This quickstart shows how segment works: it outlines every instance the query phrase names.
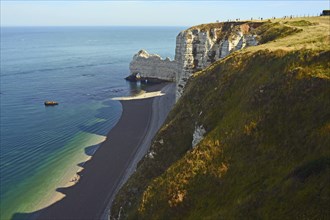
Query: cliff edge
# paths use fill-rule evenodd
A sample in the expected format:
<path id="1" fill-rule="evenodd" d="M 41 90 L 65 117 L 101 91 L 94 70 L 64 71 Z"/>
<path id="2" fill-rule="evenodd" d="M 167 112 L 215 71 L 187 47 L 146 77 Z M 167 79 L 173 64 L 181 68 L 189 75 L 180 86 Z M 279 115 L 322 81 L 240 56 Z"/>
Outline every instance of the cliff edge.
<path id="1" fill-rule="evenodd" d="M 201 25 L 195 34 L 201 43 L 187 43 L 194 38 L 189 39 L 195 27 L 179 37 L 189 40 L 182 46 L 187 56 L 180 55 L 184 66 L 182 72 L 196 68 L 196 72 L 190 72 L 180 98 L 154 139 L 148 153 L 139 163 L 136 171 L 118 193 L 111 209 L 111 219 L 122 219 L 330 219 L 330 192 L 329 188 L 330 174 L 330 59 L 330 19 L 323 17 L 309 17 L 311 18 L 279 19 L 263 23 L 248 32 L 254 37 L 259 45 L 240 50 L 236 49 L 222 58 L 219 47 L 217 61 L 210 61 L 201 48 L 208 48 L 208 40 L 201 40 L 202 34 L 220 24 Z M 193 54 L 194 46 L 199 47 L 200 52 Z M 200 60 L 194 64 L 193 58 Z M 204 65 L 208 66 L 197 72 Z"/>
<path id="2" fill-rule="evenodd" d="M 176 39 L 175 59 L 172 62 L 169 58 L 163 59 L 158 54 L 149 54 L 146 50 L 141 50 L 133 56 L 130 66 L 131 75 L 125 79 L 133 81 L 140 80 L 144 81 L 147 79 L 154 81 L 160 80 L 171 81 L 176 81 L 177 85 L 177 99 L 182 95 L 186 82 L 194 72 L 201 70 L 205 68 L 214 62 L 225 57 L 231 53 L 244 48 L 258 45 L 257 34 L 254 30 L 263 24 L 263 22 L 226 22 L 222 23 L 217 23 L 195 26 L 179 33 Z"/>
<path id="3" fill-rule="evenodd" d="M 254 46 L 258 45 L 257 35 L 254 31 L 256 28 L 263 24 L 262 22 L 225 22 L 223 23 L 215 23 L 195 26 L 183 31 L 177 36 L 176 41 L 175 60 L 178 64 L 176 77 L 177 87 L 177 99 L 181 96 L 184 90 L 186 83 L 193 73 L 201 70 L 207 67 L 214 62 L 227 56 L 231 53 L 245 48 L 250 46 Z"/>

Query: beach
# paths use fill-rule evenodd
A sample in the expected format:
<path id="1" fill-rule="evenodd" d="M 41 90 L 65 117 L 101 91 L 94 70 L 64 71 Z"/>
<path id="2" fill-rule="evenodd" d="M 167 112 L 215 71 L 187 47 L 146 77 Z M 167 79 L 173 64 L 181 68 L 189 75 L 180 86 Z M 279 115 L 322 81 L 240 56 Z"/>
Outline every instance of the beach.
<path id="1" fill-rule="evenodd" d="M 129 165 L 126 170 L 123 176 L 121 177 L 119 182 L 115 191 L 111 193 L 111 196 L 105 209 L 101 216 L 101 219 L 107 220 L 110 209 L 111 204 L 116 194 L 122 185 L 127 181 L 131 174 L 135 171 L 137 164 L 147 152 L 150 146 L 152 140 L 155 135 L 164 122 L 168 114 L 172 107 L 175 103 L 175 83 L 170 84 L 166 85 L 160 90 L 152 93 L 152 91 L 159 87 L 151 88 L 151 92 L 146 92 L 151 95 L 147 98 L 153 98 L 151 106 L 152 110 L 151 112 L 149 124 L 146 132 L 143 138 L 141 144 L 140 142 L 135 154 L 132 158 Z M 140 94 L 141 100 L 146 98 L 146 94 Z M 135 96 L 130 100 L 137 100 Z M 123 103 L 128 103 L 124 101 Z"/>
<path id="2" fill-rule="evenodd" d="M 106 138 L 110 130 L 118 123 L 123 111 L 123 107 L 121 101 L 112 101 L 111 98 L 131 95 L 135 96 L 145 85 L 140 86 L 136 83 L 130 83 L 123 78 L 129 74 L 128 67 L 133 55 L 141 45 L 147 45 L 150 50 L 161 49 L 161 56 L 174 57 L 174 50 L 175 36 L 183 28 L 177 27 L 146 27 L 140 28 L 120 27 L 3 27 L 1 33 L 1 60 L 2 64 L 0 86 L 1 104 L 1 153 L 0 158 L 1 180 L 0 219 L 11 219 L 24 214 L 36 212 L 49 206 L 66 195 L 55 190 L 59 188 L 66 188 L 76 183 L 74 175 L 82 169 L 82 164 L 90 158 L 95 150 Z M 44 106 L 45 100 L 52 100 L 58 102 L 58 106 Z"/>
<path id="3" fill-rule="evenodd" d="M 135 170 L 136 164 L 147 152 L 152 139 L 164 121 L 175 101 L 174 87 L 174 83 L 168 84 L 164 84 L 153 85 L 148 87 L 147 93 L 153 93 L 161 90 L 163 95 L 158 95 L 146 98 L 127 100 L 121 100 L 123 111 L 121 118 L 113 129 L 108 134 L 106 139 L 92 157 L 92 158 L 83 165 L 81 172 L 78 173 L 79 177 L 77 183 L 69 187 L 56 189 L 64 195 L 64 198 L 43 209 L 33 213 L 21 213 L 15 214 L 14 219 L 21 219 L 33 217 L 39 219 L 95 219 L 106 218 L 107 212 L 116 193 L 122 185 Z"/>

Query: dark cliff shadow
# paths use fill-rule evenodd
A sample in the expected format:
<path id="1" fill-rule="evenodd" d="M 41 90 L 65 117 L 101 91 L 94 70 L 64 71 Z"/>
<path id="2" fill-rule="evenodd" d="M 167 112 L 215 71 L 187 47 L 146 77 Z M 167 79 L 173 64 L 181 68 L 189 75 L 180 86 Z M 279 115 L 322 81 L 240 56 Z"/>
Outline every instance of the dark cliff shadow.
<path id="1" fill-rule="evenodd" d="M 43 220 L 60 219 L 62 218 L 57 216 L 64 216 L 68 219 L 90 220 L 96 218 L 95 216 L 100 217 L 100 213 L 96 215 L 92 215 L 91 212 L 95 212 L 94 208 L 100 210 L 104 209 L 104 201 L 108 201 L 107 193 L 109 194 L 110 189 L 108 189 L 109 185 L 106 184 L 107 192 L 100 192 L 97 188 L 98 186 L 105 187 L 102 182 L 88 181 L 94 178 L 94 172 L 98 172 L 95 167 L 99 168 L 101 166 L 97 162 L 93 161 L 94 156 L 99 158 L 103 156 L 103 153 L 98 150 L 102 144 L 89 146 L 84 149 L 84 153 L 89 156 L 92 156 L 91 160 L 86 161 L 82 161 L 76 165 L 83 168 L 77 175 L 79 180 L 73 186 L 57 188 L 56 192 L 63 193 L 65 197 L 58 201 L 46 207 L 31 213 L 16 213 L 12 216 L 11 220 L 18 220 L 41 219 Z M 114 127 L 109 127 L 111 107 L 110 103 L 114 101 L 106 101 L 102 103 L 106 106 L 99 109 L 95 116 L 103 120 L 91 125 L 81 126 L 78 128 L 82 131 L 98 135 L 109 136 L 108 131 Z M 99 150 L 107 149 L 107 156 L 109 153 L 109 149 L 114 150 L 110 147 L 116 148 L 112 157 L 112 170 L 113 174 L 117 179 L 113 178 L 110 174 L 106 173 L 107 178 L 112 178 L 111 183 L 114 188 L 118 183 L 118 179 L 122 171 L 117 167 L 117 163 L 120 163 L 124 168 L 123 164 L 128 163 L 127 161 L 119 161 L 123 160 L 120 156 L 115 154 L 118 152 L 118 146 L 122 148 L 121 144 L 117 144 L 117 146 L 107 146 Z M 102 202 L 98 201 L 98 204 L 88 204 L 94 207 L 89 207 L 87 208 L 92 210 L 76 210 L 80 208 L 74 204 L 79 204 L 78 195 L 86 193 L 86 197 L 95 197 L 95 189 L 100 197 L 102 197 Z M 87 212 L 91 216 L 81 216 L 78 218 L 70 218 L 71 212 L 80 213 L 82 211 Z M 135 111 L 145 105 L 140 103 L 130 114 L 135 116 Z M 153 86 L 147 87 L 146 91 L 153 91 Z M 100 131 L 99 127 L 106 127 L 106 129 Z M 140 110 L 140 114 L 145 111 L 142 107 Z M 129 153 L 123 151 L 121 155 Z M 93 193 L 85 189 L 92 189 Z M 143 102 L 150 103 L 150 101 L 146 100 Z M 135 123 L 135 126 L 139 126 L 139 123 Z M 135 143 L 136 139 L 133 139 L 133 143 Z M 139 116 L 136 120 L 140 120 Z M 107 157 L 106 160 L 110 160 Z M 96 184 L 96 186 L 90 184 Z M 102 160 L 104 163 L 104 158 Z M 142 130 L 137 128 L 135 129 Z"/>
<path id="2" fill-rule="evenodd" d="M 69 181 L 75 184 L 74 185 L 67 187 L 60 187 L 55 190 L 57 192 L 62 193 L 65 197 L 62 199 L 54 203 L 49 206 L 31 213 L 16 213 L 12 216 L 11 220 L 33 220 L 38 219 L 45 220 L 49 220 L 53 219 L 56 220 L 56 218 L 43 218 L 42 215 L 44 213 L 55 208 L 55 209 L 60 206 L 64 206 L 61 204 L 65 204 L 67 200 L 70 200 L 70 193 L 74 193 L 74 189 L 78 187 L 79 187 L 80 184 L 84 177 L 85 169 L 84 169 L 88 164 L 91 161 L 89 160 L 78 163 L 76 166 L 79 167 L 83 168 L 81 171 L 76 173 L 77 177 L 74 177 L 79 179 L 79 181 L 74 182 L 74 178 Z M 85 154 L 89 156 L 93 156 L 93 155 L 98 148 L 99 148 L 101 144 L 96 144 L 98 145 L 93 145 L 89 146 L 84 149 Z"/>
<path id="3" fill-rule="evenodd" d="M 56 189 L 55 191 L 64 194 L 65 197 L 47 207 L 41 209 L 34 212 L 28 213 L 16 213 L 12 216 L 11 220 L 29 220 L 40 219 L 44 220 L 57 219 L 52 217 L 43 218 L 43 214 L 49 211 L 58 207 L 63 206 L 69 201 L 72 194 L 78 191 L 79 186 L 84 179 L 85 169 L 88 165 L 92 159 L 94 154 L 98 150 L 102 143 L 93 145 L 84 148 L 85 155 L 92 157 L 90 160 L 80 162 L 80 163 L 76 164 L 77 167 L 83 168 L 81 171 L 76 173 L 79 180 L 75 182 L 72 180 L 69 181 L 74 183 L 74 185 L 67 187 L 61 187 Z M 106 106 L 99 109 L 95 115 L 96 118 L 102 119 L 102 122 L 97 122 L 93 124 L 85 126 L 79 126 L 79 130 L 89 133 L 99 135 L 106 136 L 109 132 L 115 125 L 109 127 L 112 111 L 113 102 L 118 102 L 110 100 L 101 103 Z M 98 129 L 100 128 L 107 128 L 105 129 Z"/>
<path id="4" fill-rule="evenodd" d="M 90 156 L 94 156 L 93 155 L 99 147 L 101 145 L 97 144 L 95 145 L 93 145 L 85 148 L 84 150 L 86 155 Z"/>

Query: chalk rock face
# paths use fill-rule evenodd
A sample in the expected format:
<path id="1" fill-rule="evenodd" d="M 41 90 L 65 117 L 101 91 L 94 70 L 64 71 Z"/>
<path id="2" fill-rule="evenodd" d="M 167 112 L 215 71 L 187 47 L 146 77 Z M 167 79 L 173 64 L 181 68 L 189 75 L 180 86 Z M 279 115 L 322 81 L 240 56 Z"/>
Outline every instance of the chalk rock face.
<path id="1" fill-rule="evenodd" d="M 162 59 L 159 55 L 155 54 L 150 54 L 146 51 L 145 50 L 141 50 L 136 54 L 135 54 L 129 66 L 131 74 L 134 75 L 139 74 L 140 77 L 143 78 L 158 79 L 168 81 L 174 81 L 176 75 L 177 65 L 175 61 L 171 61 L 168 57 L 164 59 Z"/>
<path id="2" fill-rule="evenodd" d="M 206 132 L 206 131 L 203 126 L 204 125 L 199 125 L 201 126 L 195 126 L 195 129 L 193 134 L 192 147 L 193 148 L 203 139 L 204 135 Z"/>
<path id="3" fill-rule="evenodd" d="M 144 50 L 139 51 L 133 58 L 132 62 L 130 64 L 130 70 L 133 77 L 138 74 L 142 77 L 152 78 L 170 81 L 176 81 L 177 85 L 176 98 L 177 100 L 183 93 L 185 85 L 192 74 L 207 67 L 212 63 L 227 56 L 231 53 L 249 46 L 253 46 L 258 45 L 257 36 L 253 34 L 253 30 L 263 24 L 259 22 L 225 22 L 223 23 L 217 23 L 195 26 L 181 32 L 176 38 L 176 43 L 175 58 L 173 62 L 169 58 L 163 59 L 158 55 L 154 54 L 149 54 Z"/>
<path id="4" fill-rule="evenodd" d="M 254 46 L 258 44 L 256 37 L 258 37 L 250 32 L 258 24 L 238 22 L 227 22 L 225 23 L 220 23 L 209 28 L 202 25 L 200 26 L 193 27 L 181 32 L 176 39 L 176 47 L 175 60 L 178 64 L 176 73 L 177 91 L 177 99 L 182 95 L 184 87 L 187 81 L 194 72 L 201 70 L 205 68 L 215 61 L 225 57 L 231 53 L 249 46 Z"/>

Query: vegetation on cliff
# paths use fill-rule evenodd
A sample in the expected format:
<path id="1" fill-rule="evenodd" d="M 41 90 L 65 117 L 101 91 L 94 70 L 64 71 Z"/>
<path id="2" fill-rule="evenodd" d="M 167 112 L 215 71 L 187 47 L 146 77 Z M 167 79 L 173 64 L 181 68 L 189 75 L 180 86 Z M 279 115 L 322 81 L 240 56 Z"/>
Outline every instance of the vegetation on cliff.
<path id="1" fill-rule="evenodd" d="M 330 203 L 330 78 L 330 22 L 328 18 L 320 17 L 267 22 L 256 29 L 264 44 L 233 53 L 227 57 L 214 63 L 206 69 L 196 73 L 189 81 L 181 98 L 154 139 L 149 154 L 140 162 L 137 170 L 120 191 L 115 200 L 111 212 L 114 219 L 119 216 L 131 219 L 328 219 L 330 215 L 329 207 Z M 202 140 L 195 148 L 190 147 L 195 126 L 203 125 L 207 132 Z"/>

